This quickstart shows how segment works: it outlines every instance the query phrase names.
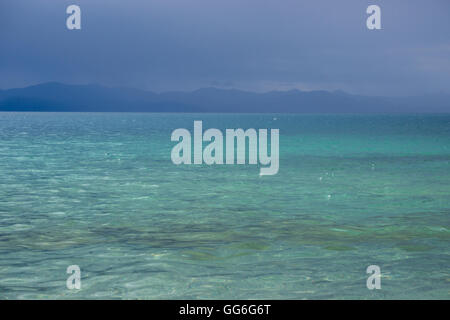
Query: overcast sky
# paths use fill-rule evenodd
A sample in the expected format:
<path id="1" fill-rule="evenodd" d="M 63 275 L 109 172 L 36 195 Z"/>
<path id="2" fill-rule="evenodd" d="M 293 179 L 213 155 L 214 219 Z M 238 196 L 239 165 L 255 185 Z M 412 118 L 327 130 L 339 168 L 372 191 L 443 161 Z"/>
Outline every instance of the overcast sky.
<path id="1" fill-rule="evenodd" d="M 444 0 L 216 0 L 0 0 L 0 89 L 19 87 L 50 81 L 81 84 L 88 83 L 142 88 L 154 91 L 189 90 L 210 86 L 258 91 L 297 89 L 308 90 L 342 90 L 353 93 L 376 95 L 406 95 L 450 91 L 450 1 Z M 66 7 L 71 4 L 80 5 L 82 13 L 82 30 L 67 30 L 66 25 Z M 369 4 L 380 5 L 382 30 L 367 30 L 366 25 L 366 9 Z"/>

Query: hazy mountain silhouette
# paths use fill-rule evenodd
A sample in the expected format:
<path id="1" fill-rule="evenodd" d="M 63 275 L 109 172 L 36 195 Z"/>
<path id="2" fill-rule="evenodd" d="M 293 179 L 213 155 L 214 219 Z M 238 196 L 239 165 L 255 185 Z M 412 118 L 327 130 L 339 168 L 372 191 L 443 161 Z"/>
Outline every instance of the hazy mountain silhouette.
<path id="1" fill-rule="evenodd" d="M 159 94 L 143 90 L 127 88 L 111 88 L 98 85 L 69 85 L 53 82 L 23 88 L 0 90 L 0 111 L 75 111 L 110 112 L 225 112 L 266 113 L 270 112 L 279 113 L 373 113 L 423 112 L 446 113 L 450 112 L 450 96 L 445 94 L 428 95 L 409 97 L 380 97 L 353 95 L 340 91 L 331 92 L 325 91 L 311 91 L 307 92 L 297 90 L 256 93 L 237 90 L 229 90 L 213 88 L 205 88 L 190 92 L 167 92 Z"/>

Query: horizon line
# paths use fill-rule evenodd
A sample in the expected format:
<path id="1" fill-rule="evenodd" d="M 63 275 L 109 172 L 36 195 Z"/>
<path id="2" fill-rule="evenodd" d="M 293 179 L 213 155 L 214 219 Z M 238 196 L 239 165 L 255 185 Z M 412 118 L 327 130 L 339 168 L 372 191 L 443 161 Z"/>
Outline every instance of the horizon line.
<path id="1" fill-rule="evenodd" d="M 314 93 L 318 92 L 336 94 L 341 94 L 353 96 L 368 97 L 376 98 L 377 97 L 402 98 L 424 96 L 446 95 L 450 95 L 450 92 L 437 91 L 433 93 L 425 93 L 413 95 L 384 95 L 380 94 L 376 95 L 369 95 L 349 92 L 342 89 L 330 90 L 323 89 L 311 90 L 307 90 L 296 88 L 288 89 L 284 90 L 276 89 L 265 91 L 255 91 L 244 89 L 234 88 L 236 87 L 227 88 L 212 86 L 198 87 L 197 89 L 189 90 L 176 90 L 154 91 L 137 87 L 133 87 L 114 85 L 109 85 L 98 83 L 68 83 L 57 81 L 48 81 L 44 82 L 38 83 L 20 87 L 13 87 L 5 89 L 0 87 L 0 91 L 5 91 L 19 89 L 23 89 L 45 85 L 52 84 L 76 87 L 76 86 L 81 87 L 96 86 L 111 89 L 122 89 L 135 90 L 160 95 L 160 94 L 175 93 L 193 93 L 201 90 L 210 89 L 221 91 L 232 91 L 255 94 L 282 93 L 292 92 L 307 93 Z"/>

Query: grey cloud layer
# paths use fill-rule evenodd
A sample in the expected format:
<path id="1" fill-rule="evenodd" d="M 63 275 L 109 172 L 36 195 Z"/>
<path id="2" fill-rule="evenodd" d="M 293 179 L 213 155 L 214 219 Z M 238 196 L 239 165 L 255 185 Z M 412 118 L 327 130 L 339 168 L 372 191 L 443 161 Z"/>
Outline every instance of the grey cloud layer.
<path id="1" fill-rule="evenodd" d="M 350 92 L 366 94 L 413 94 L 448 90 L 450 79 L 450 22 L 448 18 L 450 2 L 443 0 L 420 1 L 350 0 L 335 1 L 247 0 L 177 0 L 155 1 L 121 0 L 37 1 L 3 0 L 0 6 L 0 36 L 1 40 L 0 61 L 0 88 L 7 88 L 49 81 L 60 81 L 70 83 L 100 83 L 108 85 L 136 87 L 158 91 L 173 90 L 189 90 L 212 85 L 261 91 L 275 89 L 342 89 Z M 65 28 L 65 7 L 74 3 L 80 5 L 82 12 L 82 31 L 70 31 Z M 370 4 L 379 4 L 382 9 L 382 30 L 370 31 L 365 28 L 365 9 Z"/>

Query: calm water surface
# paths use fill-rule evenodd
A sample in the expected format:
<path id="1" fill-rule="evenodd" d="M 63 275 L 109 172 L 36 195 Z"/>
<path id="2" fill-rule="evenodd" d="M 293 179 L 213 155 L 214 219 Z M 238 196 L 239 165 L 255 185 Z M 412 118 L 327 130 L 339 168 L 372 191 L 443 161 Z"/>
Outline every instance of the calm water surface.
<path id="1" fill-rule="evenodd" d="M 63 299 L 102 298 L 183 299 L 361 299 L 450 298 L 450 115 L 263 115 L 28 113 L 0 113 L 0 298 Z M 193 120 L 203 120 L 203 128 L 280 128 L 280 170 L 276 176 L 259 176 L 259 167 L 254 165 L 217 166 L 174 166 L 170 160 L 171 132 L 177 128 L 193 129 Z M 366 289 L 366 267 L 373 264 L 380 265 L 382 274 L 382 290 Z M 82 289 L 78 291 L 66 289 L 66 267 L 75 264 L 81 267 Z"/>

